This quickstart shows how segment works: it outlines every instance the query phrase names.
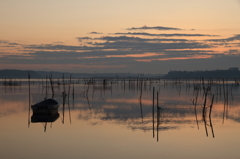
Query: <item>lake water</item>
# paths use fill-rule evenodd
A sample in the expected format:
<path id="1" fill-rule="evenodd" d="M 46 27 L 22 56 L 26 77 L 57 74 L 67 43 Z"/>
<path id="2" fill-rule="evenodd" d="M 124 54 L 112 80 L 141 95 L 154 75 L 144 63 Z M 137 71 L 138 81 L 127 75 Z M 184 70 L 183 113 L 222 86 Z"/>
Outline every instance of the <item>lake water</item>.
<path id="1" fill-rule="evenodd" d="M 85 84 L 83 79 L 79 83 L 54 86 L 54 97 L 60 104 L 58 111 L 59 116 L 53 117 L 52 122 L 34 121 L 33 113 L 29 106 L 43 100 L 45 97 L 50 98 L 52 97 L 51 87 L 46 87 L 45 82 L 37 81 L 31 82 L 29 99 L 29 87 L 27 82 L 22 82 L 20 86 L 7 86 L 1 85 L 0 89 L 0 123 L 1 127 L 0 134 L 0 156 L 4 159 L 51 159 L 55 158 L 62 159 L 74 159 L 78 158 L 91 159 L 134 159 L 181 158 L 185 159 L 190 158 L 214 158 L 219 159 L 232 158 L 230 159 L 240 158 L 239 152 L 240 142 L 240 87 L 236 85 L 232 82 L 224 83 L 220 81 L 216 83 L 212 83 L 207 92 L 207 82 L 194 84 L 191 80 L 187 82 L 155 80 L 142 82 L 138 81 L 121 80 L 109 81 L 104 86 L 101 81 L 94 84 Z M 64 101 L 62 94 L 64 90 L 68 95 Z M 208 115 L 212 104 L 212 111 L 210 117 Z M 204 102 L 206 107 L 205 112 L 203 114 Z"/>

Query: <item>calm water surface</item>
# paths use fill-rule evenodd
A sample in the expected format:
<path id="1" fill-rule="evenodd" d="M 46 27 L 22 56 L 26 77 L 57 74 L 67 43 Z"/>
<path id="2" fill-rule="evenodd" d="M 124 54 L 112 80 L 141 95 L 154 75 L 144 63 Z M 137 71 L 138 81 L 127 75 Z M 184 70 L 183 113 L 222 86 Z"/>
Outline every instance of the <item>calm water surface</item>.
<path id="1" fill-rule="evenodd" d="M 211 84 L 211 90 L 207 91 L 206 102 L 202 83 L 198 85 L 199 91 L 195 90 L 192 82 L 186 83 L 178 83 L 170 81 L 165 82 L 161 81 L 143 82 L 141 90 L 140 82 L 133 82 L 125 81 L 125 86 L 123 81 L 109 81 L 105 88 L 100 82 L 93 85 L 86 85 L 83 80 L 78 84 L 54 86 L 54 97 L 60 104 L 58 111 L 60 117 L 53 118 L 53 122 L 43 122 L 40 118 L 38 122 L 33 122 L 33 114 L 29 106 L 42 100 L 46 97 L 51 99 L 52 95 L 51 88 L 46 89 L 46 84 L 36 81 L 31 83 L 29 100 L 29 88 L 27 83 L 22 82 L 20 86 L 0 86 L 0 123 L 1 127 L 0 134 L 0 156 L 4 159 L 27 159 L 31 158 L 40 159 L 44 158 L 49 159 L 55 158 L 62 159 L 74 159 L 78 158 L 95 159 L 118 159 L 127 158 L 131 159 L 180 158 L 214 158 L 219 159 L 224 158 L 240 158 L 239 152 L 240 142 L 240 87 L 229 82 L 228 84 Z M 205 102 L 206 104 L 206 109 L 205 118 L 203 115 L 203 107 Z M 62 94 L 64 90 L 68 95 L 64 101 Z M 209 115 L 212 98 L 213 98 L 212 112 L 209 118 Z M 157 101 L 157 91 L 158 93 L 158 104 Z M 204 87 L 207 88 L 206 82 Z"/>

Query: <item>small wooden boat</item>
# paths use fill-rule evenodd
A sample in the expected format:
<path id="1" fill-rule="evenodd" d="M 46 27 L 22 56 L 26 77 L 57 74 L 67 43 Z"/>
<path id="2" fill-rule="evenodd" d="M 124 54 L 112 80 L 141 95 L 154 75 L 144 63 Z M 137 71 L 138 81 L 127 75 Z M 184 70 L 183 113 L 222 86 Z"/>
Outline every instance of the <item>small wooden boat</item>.
<path id="1" fill-rule="evenodd" d="M 58 111 L 59 104 L 56 100 L 52 99 L 46 99 L 42 101 L 31 106 L 31 107 L 33 111 L 33 113 L 49 113 L 51 114 L 56 112 L 57 111 Z"/>

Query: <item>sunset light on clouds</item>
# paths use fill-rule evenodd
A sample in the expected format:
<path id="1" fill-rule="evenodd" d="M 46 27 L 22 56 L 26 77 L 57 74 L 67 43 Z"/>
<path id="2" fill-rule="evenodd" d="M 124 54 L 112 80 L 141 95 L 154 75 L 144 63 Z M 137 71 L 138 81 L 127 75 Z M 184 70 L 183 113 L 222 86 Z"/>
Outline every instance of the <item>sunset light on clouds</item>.
<path id="1" fill-rule="evenodd" d="M 116 1 L 104 0 L 100 1 L 92 0 L 71 1 L 55 0 L 50 1 L 42 0 L 31 1 L 25 0 L 20 1 L 16 0 L 1 0 L 0 5 L 1 28 L 0 33 L 0 69 L 26 69 L 56 71 L 81 72 L 89 73 L 98 72 L 107 72 L 111 73 L 118 72 L 147 73 L 166 73 L 170 70 L 196 70 L 227 69 L 230 67 L 240 67 L 240 0 L 213 0 L 209 1 L 205 0 L 177 0 L 167 1 L 159 0 L 140 1 L 127 0 Z"/>

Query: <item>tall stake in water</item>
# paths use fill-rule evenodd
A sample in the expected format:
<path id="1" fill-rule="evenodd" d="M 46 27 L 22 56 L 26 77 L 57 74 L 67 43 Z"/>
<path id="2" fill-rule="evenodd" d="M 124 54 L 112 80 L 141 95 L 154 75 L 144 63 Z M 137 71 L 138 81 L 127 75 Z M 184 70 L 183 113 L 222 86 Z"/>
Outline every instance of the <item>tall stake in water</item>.
<path id="1" fill-rule="evenodd" d="M 155 137 L 154 130 L 155 130 L 154 125 L 154 96 L 155 88 L 153 86 L 153 102 L 152 111 L 152 115 L 153 129 L 153 139 Z"/>
<path id="2" fill-rule="evenodd" d="M 30 103 L 31 105 L 30 100 L 30 73 L 28 71 L 28 79 L 29 93 L 29 107 L 28 120 L 28 128 L 30 125 Z"/>
<path id="3" fill-rule="evenodd" d="M 140 103 L 141 101 L 142 95 L 142 91 L 143 79 L 141 79 L 140 84 Z"/>
<path id="4" fill-rule="evenodd" d="M 48 91 L 47 93 L 48 90 L 48 86 L 47 81 L 48 76 L 46 74 L 46 94 L 45 98 L 47 98 Z"/>
<path id="5" fill-rule="evenodd" d="M 52 93 L 52 98 L 54 98 L 54 89 L 53 85 L 52 72 L 51 75 L 49 77 L 51 87 Z"/>

